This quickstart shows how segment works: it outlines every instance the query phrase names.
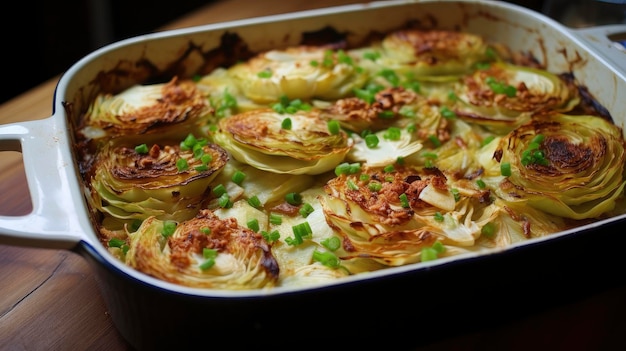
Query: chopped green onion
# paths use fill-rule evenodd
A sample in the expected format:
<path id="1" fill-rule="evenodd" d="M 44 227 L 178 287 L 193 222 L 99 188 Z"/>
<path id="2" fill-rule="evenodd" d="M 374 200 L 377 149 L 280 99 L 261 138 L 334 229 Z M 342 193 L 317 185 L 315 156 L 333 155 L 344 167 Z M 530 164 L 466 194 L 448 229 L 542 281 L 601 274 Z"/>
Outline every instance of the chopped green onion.
<path id="1" fill-rule="evenodd" d="M 421 251 L 421 261 L 423 262 L 435 260 L 438 258 L 438 251 L 431 247 L 426 247 L 428 248 L 423 248 Z"/>
<path id="2" fill-rule="evenodd" d="M 450 91 L 447 96 L 448 100 L 453 101 L 457 101 L 458 99 L 458 97 L 454 91 Z"/>
<path id="3" fill-rule="evenodd" d="M 219 196 L 218 203 L 221 208 L 230 208 L 234 205 L 233 204 L 228 193 L 224 192 L 220 197 Z"/>
<path id="4" fill-rule="evenodd" d="M 390 119 L 394 117 L 395 115 L 396 114 L 392 111 L 386 110 L 387 111 L 382 111 L 378 113 L 378 117 L 384 119 Z"/>
<path id="5" fill-rule="evenodd" d="M 420 93 L 421 88 L 421 84 L 419 82 L 415 81 L 410 81 L 402 84 L 405 88 L 413 91 L 416 93 Z"/>
<path id="6" fill-rule="evenodd" d="M 369 134 L 365 136 L 365 144 L 368 148 L 372 149 L 376 147 L 380 141 L 376 135 L 377 134 Z"/>
<path id="7" fill-rule="evenodd" d="M 349 163 L 341 163 L 335 167 L 335 172 L 336 176 L 345 175 L 349 174 L 350 167 Z"/>
<path id="8" fill-rule="evenodd" d="M 313 206 L 312 205 L 308 203 L 304 203 L 300 209 L 299 210 L 300 215 L 305 218 L 309 216 L 315 210 Z"/>
<path id="9" fill-rule="evenodd" d="M 366 52 L 363 54 L 363 58 L 373 61 L 376 61 L 379 57 L 380 59 L 381 55 L 379 52 L 374 51 L 372 52 Z"/>
<path id="10" fill-rule="evenodd" d="M 216 249 L 207 248 L 203 248 L 203 253 L 202 251 L 203 258 L 216 258 L 218 253 Z"/>
<path id="11" fill-rule="evenodd" d="M 351 179 L 347 179 L 346 183 L 349 190 L 358 190 L 359 188 Z"/>
<path id="12" fill-rule="evenodd" d="M 290 204 L 296 206 L 300 205 L 302 202 L 302 196 L 298 193 L 292 192 L 285 195 L 285 200 Z"/>
<path id="13" fill-rule="evenodd" d="M 319 262 L 325 266 L 333 268 L 336 268 L 340 266 L 340 261 L 338 257 L 334 254 L 331 252 L 320 252 L 316 250 L 316 251 L 313 252 L 313 260 Z"/>
<path id="14" fill-rule="evenodd" d="M 345 162 L 340 164 L 335 168 L 335 175 L 337 176 L 344 175 L 355 174 L 359 172 L 362 166 L 358 163 L 349 163 Z"/>
<path id="15" fill-rule="evenodd" d="M 368 185 L 368 189 L 371 191 L 376 192 L 380 191 L 382 188 L 382 184 L 378 182 L 370 182 Z"/>
<path id="16" fill-rule="evenodd" d="M 176 166 L 179 172 L 182 172 L 188 169 L 189 167 L 187 160 L 183 158 L 181 158 L 176 161 Z"/>
<path id="17" fill-rule="evenodd" d="M 375 92 L 371 92 L 367 90 L 363 89 L 354 89 L 355 95 L 358 98 L 370 104 L 374 102 L 375 100 Z"/>
<path id="18" fill-rule="evenodd" d="M 486 237 L 489 238 L 493 238 L 496 232 L 496 228 L 497 230 L 495 223 L 491 222 L 486 223 L 481 229 L 481 235 Z"/>
<path id="19" fill-rule="evenodd" d="M 204 154 L 204 150 L 203 145 L 198 143 L 193 146 L 193 151 L 194 157 L 198 159 Z"/>
<path id="20" fill-rule="evenodd" d="M 126 241 L 122 239 L 116 238 L 111 238 L 108 242 L 108 246 L 111 247 L 115 247 L 120 248 L 127 243 L 126 242 Z"/>
<path id="21" fill-rule="evenodd" d="M 440 109 L 440 112 L 443 117 L 448 119 L 452 119 L 457 118 L 457 116 L 455 112 L 446 106 L 442 106 Z"/>
<path id="22" fill-rule="evenodd" d="M 322 62 L 323 66 L 331 68 L 334 64 L 333 55 L 333 51 L 329 49 L 330 50 L 326 50 L 325 54 Z"/>
<path id="23" fill-rule="evenodd" d="M 400 80 L 395 71 L 394 71 L 390 69 L 383 69 L 377 74 L 381 76 L 390 83 L 393 87 L 397 87 L 399 84 L 399 80 Z"/>
<path id="24" fill-rule="evenodd" d="M 343 50 L 338 50 L 337 55 L 337 59 L 339 63 L 341 63 L 349 65 L 353 65 L 353 61 L 351 57 Z"/>
<path id="25" fill-rule="evenodd" d="M 396 141 L 400 139 L 401 137 L 401 129 L 397 127 L 389 127 L 385 132 L 383 135 L 384 138 L 388 140 L 392 140 Z"/>
<path id="26" fill-rule="evenodd" d="M 265 69 L 265 70 L 258 72 L 257 75 L 260 78 L 268 78 L 272 77 L 272 71 L 268 69 Z"/>
<path id="27" fill-rule="evenodd" d="M 395 171 L 395 169 L 394 165 L 388 165 L 383 168 L 383 170 L 384 172 L 389 173 Z"/>
<path id="28" fill-rule="evenodd" d="M 204 271 L 210 269 L 215 263 L 215 259 L 213 258 L 209 258 L 199 266 L 200 269 Z"/>
<path id="29" fill-rule="evenodd" d="M 149 150 L 146 144 L 144 143 L 145 144 L 137 145 L 135 148 L 135 152 L 139 154 L 144 154 L 148 153 Z"/>
<path id="30" fill-rule="evenodd" d="M 282 129 L 289 130 L 292 128 L 292 120 L 290 118 L 286 118 L 282 120 L 281 127 Z"/>
<path id="31" fill-rule="evenodd" d="M 453 188 L 449 190 L 453 195 L 456 203 L 457 202 L 460 200 L 460 193 L 458 189 L 454 188 Z"/>
<path id="32" fill-rule="evenodd" d="M 334 120 L 330 120 L 327 122 L 327 126 L 330 134 L 335 135 L 339 134 L 340 132 L 340 125 L 338 121 Z"/>
<path id="33" fill-rule="evenodd" d="M 441 146 L 441 142 L 438 138 L 437 136 L 433 135 L 429 135 L 428 138 L 431 143 L 436 147 L 437 147 Z"/>
<path id="34" fill-rule="evenodd" d="M 190 134 L 188 134 L 184 140 L 180 143 L 181 149 L 186 150 L 192 150 L 195 145 L 200 142 L 191 132 Z"/>
<path id="35" fill-rule="evenodd" d="M 484 189 L 486 186 L 486 184 L 482 179 L 478 179 L 476 182 L 477 186 L 481 189 Z"/>
<path id="36" fill-rule="evenodd" d="M 303 239 L 312 235 L 312 230 L 308 222 L 304 222 L 299 224 L 292 226 L 292 230 L 294 234 L 293 238 L 290 237 L 285 239 L 285 242 L 289 245 L 295 246 L 303 243 Z"/>
<path id="37" fill-rule="evenodd" d="M 260 228 L 259 225 L 258 219 L 254 218 L 247 221 L 247 227 L 255 232 L 258 232 Z"/>
<path id="38" fill-rule="evenodd" d="M 403 208 L 409 208 L 410 206 L 410 204 L 407 196 L 406 193 L 403 193 L 399 195 L 399 197 L 400 203 Z"/>
<path id="39" fill-rule="evenodd" d="M 269 217 L 269 221 L 271 224 L 278 225 L 282 224 L 282 216 L 278 214 L 274 213 L 270 213 Z"/>
<path id="40" fill-rule="evenodd" d="M 210 269 L 215 263 L 215 257 L 216 259 L 218 253 L 217 250 L 208 248 L 203 248 L 203 258 L 205 258 L 205 260 L 201 265 L 200 263 L 199 267 L 202 271 Z"/>
<path id="41" fill-rule="evenodd" d="M 263 231 L 261 233 L 262 237 L 268 242 L 273 242 L 279 239 L 280 237 L 280 233 L 277 231 L 279 230 L 275 230 L 271 232 Z"/>
<path id="42" fill-rule="evenodd" d="M 435 221 L 439 222 L 443 222 L 444 218 L 444 217 L 440 212 L 436 212 L 434 216 Z"/>
<path id="43" fill-rule="evenodd" d="M 350 174 L 355 174 L 361 171 L 361 167 L 360 163 L 351 163 L 349 169 Z"/>
<path id="44" fill-rule="evenodd" d="M 223 184 L 218 184 L 213 188 L 213 192 L 215 196 L 219 197 L 223 195 L 227 191 Z"/>
<path id="45" fill-rule="evenodd" d="M 248 204 L 253 207 L 255 208 L 259 208 L 262 206 L 261 202 L 257 196 L 255 195 L 248 199 Z"/>
<path id="46" fill-rule="evenodd" d="M 133 232 L 137 231 L 141 225 L 142 224 L 142 220 L 136 219 L 130 225 L 130 231 Z"/>
<path id="47" fill-rule="evenodd" d="M 326 248 L 331 251 L 335 251 L 341 247 L 341 241 L 338 237 L 334 236 L 321 240 L 321 244 Z"/>
<path id="48" fill-rule="evenodd" d="M 213 160 L 213 156 L 210 154 L 203 154 L 200 158 L 201 163 L 205 165 L 208 165 Z"/>
<path id="49" fill-rule="evenodd" d="M 497 94 L 503 94 L 509 97 L 513 97 L 516 95 L 517 89 L 514 87 L 505 83 L 496 81 L 494 77 L 488 77 L 485 81 L 492 91 Z"/>
<path id="50" fill-rule="evenodd" d="M 165 220 L 163 223 L 163 228 L 162 226 L 161 234 L 165 237 L 167 237 L 173 234 L 175 231 L 177 224 L 175 221 L 169 220 Z"/>
<path id="51" fill-rule="evenodd" d="M 491 64 L 488 62 L 477 62 L 475 65 L 476 69 L 481 70 L 485 70 L 489 68 L 490 68 Z"/>
<path id="52" fill-rule="evenodd" d="M 500 168 L 501 170 L 501 174 L 506 177 L 510 176 L 511 174 L 511 167 L 510 163 L 506 162 L 505 162 L 501 164 Z"/>
<path id="53" fill-rule="evenodd" d="M 435 153 L 429 152 L 425 152 L 420 155 L 423 157 L 429 159 L 437 159 L 438 157 L 439 156 Z"/>
<path id="54" fill-rule="evenodd" d="M 541 144 L 545 138 L 546 137 L 542 134 L 537 134 L 531 141 L 531 143 L 537 144 Z"/>
<path id="55" fill-rule="evenodd" d="M 305 221 L 292 227 L 293 232 L 297 235 L 304 238 L 309 236 L 312 234 L 312 230 L 309 223 Z"/>
<path id="56" fill-rule="evenodd" d="M 432 246 L 433 249 L 439 254 L 444 253 L 446 250 L 445 246 L 439 241 L 436 241 Z"/>
<path id="57" fill-rule="evenodd" d="M 543 151 L 539 149 L 545 137 L 545 136 L 541 134 L 537 134 L 531 141 L 527 146 L 527 147 L 522 153 L 520 162 L 525 166 L 532 164 L 537 164 L 546 166 L 549 165 L 549 161 L 547 160 Z"/>
<path id="58" fill-rule="evenodd" d="M 407 106 L 402 106 L 398 112 L 401 116 L 411 118 L 417 117 L 415 112 L 411 107 Z"/>
<path id="59" fill-rule="evenodd" d="M 238 170 L 232 175 L 231 179 L 233 182 L 239 185 L 242 183 L 246 176 L 247 175 L 243 172 L 239 170 Z"/>

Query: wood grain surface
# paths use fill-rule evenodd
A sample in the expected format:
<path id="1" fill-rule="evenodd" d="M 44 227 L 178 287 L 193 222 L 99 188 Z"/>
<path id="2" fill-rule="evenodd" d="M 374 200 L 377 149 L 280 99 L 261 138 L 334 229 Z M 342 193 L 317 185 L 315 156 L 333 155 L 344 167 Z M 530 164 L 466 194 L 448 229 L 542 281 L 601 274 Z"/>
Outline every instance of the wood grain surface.
<path id="1" fill-rule="evenodd" d="M 71 251 L 0 245 L 0 350 L 131 350 L 129 346 L 113 326 L 96 284 L 94 275 L 84 258 Z M 626 285 L 622 279 L 615 286 L 564 304 L 551 307 L 518 320 L 508 321 L 497 327 L 455 336 L 426 345 L 415 346 L 415 350 L 615 350 L 626 349 Z M 155 31 L 159 31 L 238 19 L 360 2 L 343 0 L 310 1 L 254 0 L 226 0 L 210 2 L 205 6 Z M 20 152 L 0 152 L 0 214 L 13 216 L 27 214 L 32 208 Z M 52 115 L 52 100 L 57 79 L 51 79 L 0 106 L 0 124 L 45 118 Z"/>

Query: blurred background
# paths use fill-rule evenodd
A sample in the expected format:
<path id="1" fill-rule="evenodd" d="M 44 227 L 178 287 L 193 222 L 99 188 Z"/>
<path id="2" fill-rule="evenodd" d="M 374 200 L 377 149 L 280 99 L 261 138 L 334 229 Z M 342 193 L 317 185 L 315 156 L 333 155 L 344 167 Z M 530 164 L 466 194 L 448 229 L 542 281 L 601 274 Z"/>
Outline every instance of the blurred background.
<path id="1" fill-rule="evenodd" d="M 0 104 L 43 82 L 60 75 L 83 56 L 104 45 L 133 36 L 149 33 L 190 12 L 211 2 L 224 1 L 229 0 L 180 0 L 175 2 L 162 0 L 67 0 L 60 2 L 54 1 L 33 0 L 12 2 L 11 12 L 5 10 L 5 20 L 1 22 L 3 47 L 2 53 L 3 81 L 0 90 Z M 621 3 L 622 15 L 626 10 L 626 0 L 506 0 L 509 2 L 524 6 L 570 23 L 584 23 L 585 18 L 575 15 L 582 13 L 598 17 L 580 4 L 592 2 L 609 3 L 615 2 Z M 613 8 L 609 8 L 608 14 L 619 13 Z"/>

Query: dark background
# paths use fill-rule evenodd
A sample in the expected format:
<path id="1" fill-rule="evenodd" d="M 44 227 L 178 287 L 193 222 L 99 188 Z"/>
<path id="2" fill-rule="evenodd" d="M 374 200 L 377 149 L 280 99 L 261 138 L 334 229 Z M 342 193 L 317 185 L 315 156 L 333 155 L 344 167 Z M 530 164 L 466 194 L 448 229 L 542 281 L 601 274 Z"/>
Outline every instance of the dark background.
<path id="1" fill-rule="evenodd" d="M 154 0 L 107 0 L 21 1 L 11 1 L 10 9 L 5 3 L 3 14 L 4 19 L 0 24 L 2 31 L 2 66 L 0 96 L 0 104 L 47 80 L 59 75 L 84 56 L 94 50 L 109 43 L 134 36 L 148 33 L 194 10 L 211 2 L 228 0 L 180 0 L 176 1 Z M 510 0 L 513 2 L 540 11 L 543 0 Z"/>

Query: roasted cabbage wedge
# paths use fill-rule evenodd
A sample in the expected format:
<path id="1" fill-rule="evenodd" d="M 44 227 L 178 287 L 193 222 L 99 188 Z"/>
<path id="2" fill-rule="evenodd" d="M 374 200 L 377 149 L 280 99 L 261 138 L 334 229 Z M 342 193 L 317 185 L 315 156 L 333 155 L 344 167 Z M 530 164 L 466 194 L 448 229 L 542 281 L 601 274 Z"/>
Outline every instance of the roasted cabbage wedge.
<path id="1" fill-rule="evenodd" d="M 185 80 L 174 78 L 170 81 L 162 84 L 135 85 L 117 94 L 101 94 L 96 97 L 85 115 L 80 132 L 87 138 L 96 139 L 132 135 L 140 135 L 150 133 L 173 133 L 176 129 L 183 133 L 190 129 L 199 127 L 207 123 L 207 118 L 211 116 L 214 111 L 203 94 L 192 80 Z"/>
<path id="2" fill-rule="evenodd" d="M 270 288 L 276 285 L 280 270 L 276 261 L 273 257 L 269 246 L 260 234 L 240 225 L 233 218 L 221 219 L 209 210 L 202 210 L 193 218 L 179 223 L 163 221 L 150 217 L 145 220 L 137 231 L 128 234 L 129 249 L 124 256 L 124 262 L 142 272 L 169 282 L 201 288 L 237 290 Z"/>
<path id="3" fill-rule="evenodd" d="M 494 62 L 463 77 L 462 83 L 456 85 L 455 93 L 456 103 L 454 109 L 457 115 L 476 124 L 480 124 L 495 132 L 505 133 L 528 121 L 533 115 L 548 111 L 567 112 L 573 109 L 580 101 L 577 89 L 557 75 L 544 70 L 501 62 Z"/>
<path id="4" fill-rule="evenodd" d="M 365 58 L 362 64 L 367 70 L 375 73 L 383 69 L 390 69 L 402 75 L 409 74 L 421 80 L 433 80 L 438 81 L 452 79 L 460 75 L 469 73 L 477 63 L 491 60 L 488 43 L 480 36 L 465 32 L 438 30 L 405 29 L 394 31 L 388 34 L 379 42 L 363 48 L 356 49 L 353 55 Z"/>
<path id="5" fill-rule="evenodd" d="M 263 170 L 276 173 L 303 174 L 319 174 L 331 170 L 342 161 L 350 150 L 352 143 L 345 132 L 339 130 L 332 132 L 329 128 L 327 121 L 321 119 L 315 114 L 304 112 L 299 112 L 292 114 L 282 114 L 270 109 L 259 109 L 219 120 L 219 127 L 213 136 L 214 140 L 228 151 L 237 160 Z"/>
<path id="6" fill-rule="evenodd" d="M 87 199 L 102 242 L 113 256 L 144 273 L 176 284 L 200 288 L 238 290 L 325 285 L 352 275 L 458 256 L 488 253 L 625 212 L 624 186 L 625 146 L 622 128 L 612 123 L 609 115 L 580 92 L 584 90 L 570 73 L 548 72 L 525 54 L 510 52 L 503 43 L 491 43 L 476 35 L 457 31 L 403 29 L 374 36 L 361 46 L 347 48 L 346 43 L 315 46 L 296 46 L 255 53 L 229 67 L 218 67 L 194 80 L 174 78 L 168 83 L 132 87 L 115 95 L 98 95 L 77 130 L 77 148 Z"/>
<path id="7" fill-rule="evenodd" d="M 114 139 L 107 143 L 99 152 L 91 174 L 89 199 L 92 206 L 107 217 L 111 217 L 123 223 L 154 217 L 161 220 L 174 220 L 181 221 L 193 217 L 207 200 L 207 195 L 212 181 L 226 165 L 229 159 L 227 152 L 216 144 L 210 143 L 205 139 L 199 141 L 191 135 L 184 140 L 194 140 L 192 148 L 185 148 L 179 140 L 152 144 L 130 145 L 119 139 Z"/>
<path id="8" fill-rule="evenodd" d="M 615 208 L 617 199 L 623 197 L 625 152 L 622 130 L 602 117 L 582 115 L 573 116 L 555 113 L 535 119 L 517 128 L 500 140 L 499 146 L 494 155 L 501 165 L 506 164 L 510 166 L 511 173 L 495 190 L 505 200 L 511 202 L 523 202 L 537 209 L 562 217 L 576 219 L 597 218 Z"/>
<path id="9" fill-rule="evenodd" d="M 344 174 L 329 181 L 324 188 L 327 195 L 320 197 L 323 209 L 332 226 L 338 229 L 343 238 L 348 257 L 369 257 L 383 264 L 393 266 L 421 261 L 422 249 L 430 247 L 437 242 L 461 247 L 474 245 L 481 232 L 481 227 L 489 218 L 488 204 L 480 201 L 484 196 L 481 191 L 465 187 L 465 192 L 456 192 L 444 174 L 436 168 L 416 168 L 396 165 L 392 168 L 388 167 L 365 168 L 352 174 Z"/>
<path id="10" fill-rule="evenodd" d="M 254 102 L 263 103 L 270 103 L 278 100 L 284 95 L 291 99 L 298 99 L 309 100 L 315 98 L 328 100 L 344 97 L 351 93 L 354 88 L 361 87 L 367 79 L 367 72 L 359 68 L 358 64 L 348 52 L 328 46 L 299 46 L 263 52 L 246 61 L 229 68 L 229 72 L 245 96 Z"/>

